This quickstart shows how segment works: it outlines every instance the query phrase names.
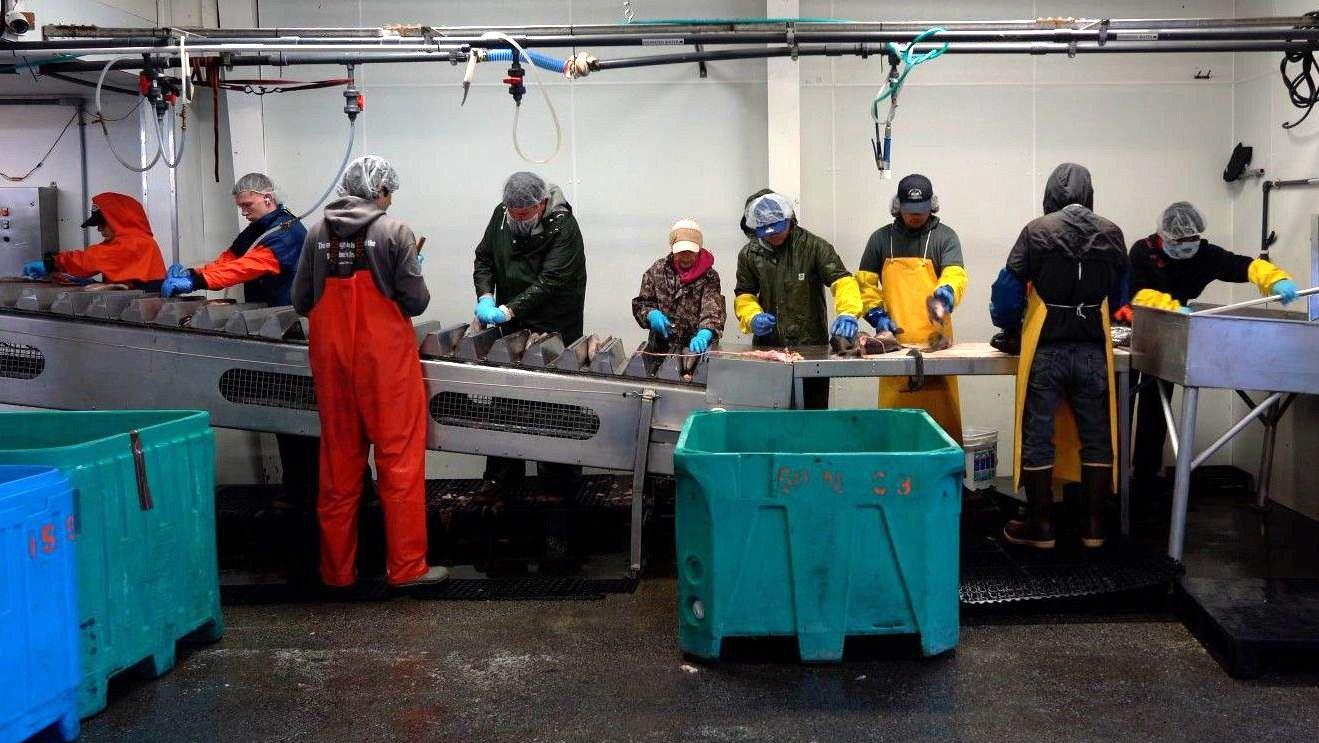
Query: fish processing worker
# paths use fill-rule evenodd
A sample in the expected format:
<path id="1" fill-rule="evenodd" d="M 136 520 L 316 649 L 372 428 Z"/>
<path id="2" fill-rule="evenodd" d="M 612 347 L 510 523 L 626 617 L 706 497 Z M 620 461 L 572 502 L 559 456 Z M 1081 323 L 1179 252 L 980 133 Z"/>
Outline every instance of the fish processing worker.
<path id="1" fill-rule="evenodd" d="M 503 334 L 526 330 L 539 333 L 558 333 L 566 345 L 581 338 L 587 278 L 583 236 L 562 190 L 531 172 L 515 172 L 504 182 L 501 203 L 495 207 L 475 253 L 473 279 L 477 302 L 474 312 L 477 320 L 485 326 L 498 326 Z M 488 456 L 484 476 L 476 496 L 488 500 L 503 493 L 523 480 L 526 465 L 522 460 Z M 553 493 L 566 496 L 574 494 L 580 482 L 581 466 L 555 463 L 538 463 L 537 470 L 542 485 Z"/>
<path id="2" fill-rule="evenodd" d="M 75 279 L 90 279 L 99 274 L 104 282 L 126 284 L 132 288 L 156 290 L 167 274 L 160 248 L 154 237 L 146 214 L 140 202 L 124 194 L 104 192 L 92 198 L 93 209 L 81 227 L 97 227 L 103 241 L 83 250 L 46 253 L 42 260 L 29 262 L 23 266 L 23 274 L 31 278 L 43 279 L 57 273 L 67 274 Z"/>
<path id="3" fill-rule="evenodd" d="M 667 254 L 653 263 L 643 276 L 639 293 L 632 301 L 633 314 L 640 327 L 649 329 L 674 345 L 682 345 L 692 352 L 704 353 L 721 337 L 726 320 L 726 306 L 712 253 L 703 247 L 703 234 L 699 225 L 693 220 L 683 218 L 669 229 Z"/>
<path id="4" fill-rule="evenodd" d="M 374 444 L 386 540 L 386 579 L 394 587 L 442 581 L 448 571 L 427 565 L 425 482 L 427 403 L 415 333 L 410 318 L 422 314 L 431 299 L 416 256 L 414 231 L 386 213 L 399 186 L 399 175 L 388 161 L 368 154 L 352 162 L 342 174 L 339 198 L 325 206 L 324 219 L 310 228 L 292 287 L 293 308 L 310 318 L 309 356 L 321 427 L 319 495 L 317 507 L 321 532 L 321 576 L 326 586 L 345 587 L 356 581 L 357 518 L 369 448 Z"/>
<path id="5" fill-rule="evenodd" d="M 855 278 L 847 269 L 831 244 L 799 225 L 790 200 L 777 193 L 765 190 L 752 195 L 747 201 L 741 227 L 751 240 L 739 252 L 734 307 L 742 332 L 753 334 L 753 345 L 760 347 L 784 347 L 828 344 L 831 335 L 855 340 L 858 331 L 857 318 L 861 311 L 860 295 Z M 826 377 L 803 379 L 803 407 L 824 408 L 828 407 L 829 381 Z M 837 316 L 832 326 L 828 325 L 823 288 L 832 291 Z"/>
<path id="6" fill-rule="evenodd" d="M 1277 294 L 1284 305 L 1296 299 L 1298 288 L 1288 273 L 1266 260 L 1252 258 L 1231 252 L 1204 239 L 1206 219 L 1194 205 L 1181 200 L 1168 206 L 1160 216 L 1157 231 L 1133 244 L 1130 248 L 1132 304 L 1185 313 L 1191 312 L 1186 303 L 1197 298 L 1212 281 L 1255 284 L 1262 296 Z M 1150 387 L 1140 398 L 1136 421 L 1137 437 L 1133 453 L 1133 477 L 1139 489 L 1157 488 L 1157 479 L 1163 463 L 1163 446 L 1167 431 L 1158 391 Z M 1168 392 L 1172 383 L 1157 382 Z"/>
<path id="7" fill-rule="evenodd" d="M 935 333 L 952 342 L 952 310 L 960 303 L 968 281 L 958 234 L 938 217 L 939 201 L 928 178 L 917 173 L 903 177 L 889 206 L 893 222 L 874 231 L 867 243 L 856 276 L 866 319 L 878 332 L 893 332 L 899 342 L 927 347 Z M 962 442 L 962 431 L 957 378 L 952 376 L 927 376 L 921 390 L 907 391 L 905 378 L 881 377 L 879 384 L 879 406 L 887 408 L 920 408 L 926 410 L 954 441 Z M 939 302 L 948 316 L 941 323 L 930 317 L 929 302 Z"/>
<path id="8" fill-rule="evenodd" d="M 307 231 L 298 219 L 277 200 L 275 183 L 264 173 L 249 173 L 238 180 L 232 190 L 235 203 L 249 224 L 215 260 L 197 268 L 188 268 L 176 263 L 171 266 L 160 293 L 166 297 L 198 290 L 219 290 L 242 284 L 245 302 L 256 302 L 274 306 L 290 305 L 290 290 Z"/>
<path id="9" fill-rule="evenodd" d="M 1002 532 L 1007 542 L 1039 549 L 1055 548 L 1052 479 L 1080 480 L 1082 490 L 1081 529 L 1082 545 L 1092 548 L 1102 546 L 1105 536 L 1105 508 L 1116 482 L 1113 464 L 1117 438 L 1113 356 L 1108 309 L 1124 307 L 1129 267 L 1123 235 L 1114 223 L 1094 213 L 1091 175 L 1085 167 L 1066 162 L 1055 169 L 1045 184 L 1043 215 L 1024 226 L 992 288 L 990 311 L 993 324 L 1021 337 L 1015 401 L 1014 488 L 1024 483 L 1027 501 L 1025 519 L 1009 521 Z"/>

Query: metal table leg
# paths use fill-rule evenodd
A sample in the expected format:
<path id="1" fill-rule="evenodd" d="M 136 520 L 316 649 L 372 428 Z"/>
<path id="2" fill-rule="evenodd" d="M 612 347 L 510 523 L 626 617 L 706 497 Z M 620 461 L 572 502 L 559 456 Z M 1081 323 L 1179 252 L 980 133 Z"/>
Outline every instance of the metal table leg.
<path id="1" fill-rule="evenodd" d="M 1116 377 L 1118 388 L 1118 482 L 1120 505 L 1120 531 L 1125 536 L 1130 534 L 1130 503 L 1131 407 L 1130 372 L 1119 372 Z"/>
<path id="2" fill-rule="evenodd" d="M 630 536 L 630 557 L 629 572 L 632 577 L 638 577 L 642 569 L 642 540 L 644 509 L 644 489 L 646 477 L 649 448 L 649 437 L 655 404 L 658 394 L 652 389 L 647 388 L 639 394 L 639 411 L 632 485 L 632 497 Z"/>
<path id="3" fill-rule="evenodd" d="M 1266 507 L 1269 494 L 1276 436 L 1278 424 L 1296 395 L 1292 394 L 1287 396 L 1282 402 L 1276 403 L 1260 415 L 1260 419 L 1265 428 L 1258 475 L 1256 507 L 1262 509 Z"/>
<path id="4" fill-rule="evenodd" d="M 1178 433 L 1177 461 L 1170 526 L 1168 552 L 1169 556 L 1178 561 L 1182 560 L 1189 495 L 1189 489 L 1194 453 L 1194 443 L 1199 389 L 1194 387 L 1185 387 L 1183 391 L 1182 418 Z"/>

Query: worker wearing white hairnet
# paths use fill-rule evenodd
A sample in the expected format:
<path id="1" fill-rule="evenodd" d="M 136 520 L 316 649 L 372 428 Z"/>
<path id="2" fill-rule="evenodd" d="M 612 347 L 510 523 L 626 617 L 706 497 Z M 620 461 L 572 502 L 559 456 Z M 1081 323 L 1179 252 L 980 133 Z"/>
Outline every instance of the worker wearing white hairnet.
<path id="1" fill-rule="evenodd" d="M 256 172 L 241 176 L 232 189 L 235 204 L 249 224 L 215 260 L 196 268 L 188 268 L 179 264 L 171 266 L 161 291 L 165 297 L 200 290 L 218 290 L 241 284 L 244 290 L 244 301 L 264 303 L 273 306 L 289 305 L 291 285 L 306 236 L 306 230 L 299 220 L 278 201 L 274 182 L 266 174 Z"/>
<path id="2" fill-rule="evenodd" d="M 339 198 L 326 206 L 323 220 L 310 228 L 293 287 L 292 298 L 295 310 L 310 317 L 309 355 L 321 426 L 320 474 L 318 512 L 321 534 L 321 577 L 328 586 L 348 586 L 355 581 L 357 514 L 369 448 L 374 444 L 379 493 L 384 513 L 387 551 L 386 578 L 391 585 L 405 586 L 442 581 L 447 575 L 443 568 L 428 566 L 425 509 L 426 396 L 411 318 L 425 310 L 430 298 L 421 273 L 413 230 L 385 213 L 399 187 L 399 175 L 386 159 L 368 155 L 352 162 L 343 174 Z"/>
<path id="3" fill-rule="evenodd" d="M 475 251 L 473 277 L 477 302 L 474 313 L 480 324 L 499 327 L 504 334 L 526 329 L 536 333 L 558 333 L 566 345 L 583 336 L 583 315 L 587 278 L 583 236 L 561 188 L 530 172 L 515 172 L 504 182 L 501 201 L 494 209 Z M 526 465 L 520 460 L 488 456 L 480 497 L 489 501 L 523 480 Z M 537 470 L 542 484 L 554 493 L 566 496 L 575 493 L 580 480 L 580 466 L 539 462 Z"/>
<path id="4" fill-rule="evenodd" d="M 1284 305 L 1296 298 L 1297 287 L 1289 274 L 1268 261 L 1233 253 L 1203 238 L 1207 225 L 1204 215 L 1192 203 L 1180 201 L 1169 205 L 1160 215 L 1156 232 L 1136 242 L 1129 251 L 1132 268 L 1132 304 L 1185 313 L 1191 312 L 1186 303 L 1198 297 L 1213 280 L 1255 284 L 1262 295 L 1279 294 Z M 1166 424 L 1157 390 L 1150 386 L 1140 397 L 1137 419 L 1137 439 L 1133 452 L 1133 475 L 1137 488 L 1148 494 L 1160 490 L 1159 472 L 1162 468 Z"/>

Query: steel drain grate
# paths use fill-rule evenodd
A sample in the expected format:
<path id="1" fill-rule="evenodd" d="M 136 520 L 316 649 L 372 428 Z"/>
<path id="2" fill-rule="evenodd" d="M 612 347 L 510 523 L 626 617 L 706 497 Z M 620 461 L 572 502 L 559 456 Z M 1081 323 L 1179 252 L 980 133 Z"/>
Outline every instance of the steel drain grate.
<path id="1" fill-rule="evenodd" d="M 37 348 L 29 345 L 12 343 L 0 341 L 0 377 L 27 380 L 34 379 L 44 371 L 46 360 L 44 354 Z"/>
<path id="2" fill-rule="evenodd" d="M 585 440 L 594 437 L 600 430 L 600 418 L 593 410 L 581 406 L 499 396 L 474 395 L 446 390 L 432 397 L 429 404 L 431 418 L 439 424 L 458 427 L 494 430 L 566 439 Z"/>

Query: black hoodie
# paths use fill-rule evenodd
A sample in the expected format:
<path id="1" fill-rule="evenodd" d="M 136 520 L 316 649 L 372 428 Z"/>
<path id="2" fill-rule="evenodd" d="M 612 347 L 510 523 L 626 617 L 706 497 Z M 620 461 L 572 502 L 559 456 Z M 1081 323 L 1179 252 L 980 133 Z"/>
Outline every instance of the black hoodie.
<path id="1" fill-rule="evenodd" d="M 1089 170 L 1077 164 L 1065 163 L 1056 168 L 1047 181 L 1043 201 L 1045 215 L 1030 222 L 1023 228 L 1007 259 L 1007 269 L 1023 283 L 1032 283 L 1038 296 L 1049 307 L 1040 338 L 1042 344 L 1072 341 L 1103 342 L 1103 325 L 1098 305 L 1110 297 L 1110 304 L 1121 305 L 1129 266 L 1123 234 L 1116 224 L 1092 212 L 1093 190 Z"/>

